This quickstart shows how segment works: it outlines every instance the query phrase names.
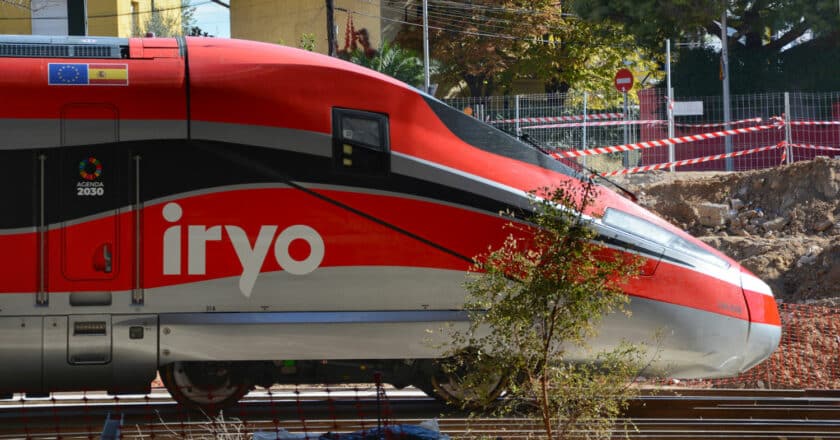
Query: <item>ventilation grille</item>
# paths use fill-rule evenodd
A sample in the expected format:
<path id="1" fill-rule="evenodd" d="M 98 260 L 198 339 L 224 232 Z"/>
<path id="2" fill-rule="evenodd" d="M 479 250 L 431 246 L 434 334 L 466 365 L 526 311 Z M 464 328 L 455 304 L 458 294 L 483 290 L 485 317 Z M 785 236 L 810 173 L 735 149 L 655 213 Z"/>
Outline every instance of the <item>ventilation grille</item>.
<path id="1" fill-rule="evenodd" d="M 0 57 L 31 57 L 54 58 L 121 58 L 122 54 L 119 46 L 100 45 L 77 45 L 55 44 L 28 44 L 0 43 Z"/>
<path id="2" fill-rule="evenodd" d="M 119 48 L 115 47 L 98 45 L 92 45 L 90 46 L 71 46 L 75 57 L 96 58 L 119 58 L 120 56 Z"/>
<path id="3" fill-rule="evenodd" d="M 17 44 L 0 44 L 0 56 L 9 57 L 67 57 L 69 52 L 69 46 L 38 45 Z"/>

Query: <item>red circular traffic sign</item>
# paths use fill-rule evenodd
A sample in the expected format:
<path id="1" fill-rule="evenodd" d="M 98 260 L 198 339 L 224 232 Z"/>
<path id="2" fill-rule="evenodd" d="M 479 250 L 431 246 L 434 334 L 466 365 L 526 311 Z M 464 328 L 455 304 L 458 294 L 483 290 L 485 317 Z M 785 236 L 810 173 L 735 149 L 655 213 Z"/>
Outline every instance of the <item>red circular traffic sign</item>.
<path id="1" fill-rule="evenodd" d="M 631 70 L 624 68 L 618 70 L 615 76 L 614 80 L 614 84 L 617 90 L 625 93 L 632 89 L 634 80 Z"/>

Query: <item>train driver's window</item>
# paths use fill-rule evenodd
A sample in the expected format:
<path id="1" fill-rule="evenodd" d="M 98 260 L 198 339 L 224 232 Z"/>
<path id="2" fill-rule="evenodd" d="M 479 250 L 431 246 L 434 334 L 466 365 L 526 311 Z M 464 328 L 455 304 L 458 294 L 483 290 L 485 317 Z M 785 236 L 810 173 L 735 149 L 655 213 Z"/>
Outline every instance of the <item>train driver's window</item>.
<path id="1" fill-rule="evenodd" d="M 390 168 L 388 116 L 383 114 L 357 110 L 333 108 L 333 163 L 336 170 L 344 173 L 379 176 L 387 175 Z"/>

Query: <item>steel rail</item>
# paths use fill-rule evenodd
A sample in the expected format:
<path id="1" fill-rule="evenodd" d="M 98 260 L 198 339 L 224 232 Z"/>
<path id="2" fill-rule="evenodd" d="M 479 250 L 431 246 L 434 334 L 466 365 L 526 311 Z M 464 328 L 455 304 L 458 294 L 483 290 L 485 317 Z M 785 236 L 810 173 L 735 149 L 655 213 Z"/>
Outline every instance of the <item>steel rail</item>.
<path id="1" fill-rule="evenodd" d="M 122 396 L 118 398 L 100 393 L 88 393 L 80 396 L 59 394 L 49 399 L 30 399 L 23 397 L 0 405 L 0 439 L 25 438 L 37 439 L 98 437 L 106 414 L 123 416 L 122 438 L 204 438 L 223 435 L 230 438 L 231 432 L 275 431 L 280 428 L 299 433 L 348 432 L 371 428 L 377 426 L 375 389 L 357 388 L 284 389 L 251 393 L 238 405 L 224 412 L 221 419 L 212 419 L 201 413 L 187 411 L 170 400 L 165 393 L 153 393 L 149 396 Z M 840 391 L 665 390 L 652 394 L 645 394 L 632 401 L 625 418 L 618 420 L 614 432 L 616 436 L 631 438 L 840 438 Z M 487 437 L 508 439 L 539 438 L 540 424 L 536 419 L 482 417 L 470 418 L 461 412 L 450 410 L 415 390 L 389 390 L 385 403 L 387 424 L 418 424 L 421 420 L 438 417 L 440 429 L 454 438 L 472 438 Z M 572 434 L 583 436 L 583 431 L 577 429 Z"/>

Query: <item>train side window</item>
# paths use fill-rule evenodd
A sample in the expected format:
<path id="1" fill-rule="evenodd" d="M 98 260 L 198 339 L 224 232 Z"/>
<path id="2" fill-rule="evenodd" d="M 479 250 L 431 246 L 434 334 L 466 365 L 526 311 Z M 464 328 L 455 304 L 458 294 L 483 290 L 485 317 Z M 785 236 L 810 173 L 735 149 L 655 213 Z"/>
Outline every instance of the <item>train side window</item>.
<path id="1" fill-rule="evenodd" d="M 333 165 L 336 170 L 343 173 L 363 175 L 383 176 L 387 175 L 390 167 L 390 154 L 388 115 L 349 109 L 333 108 Z"/>

